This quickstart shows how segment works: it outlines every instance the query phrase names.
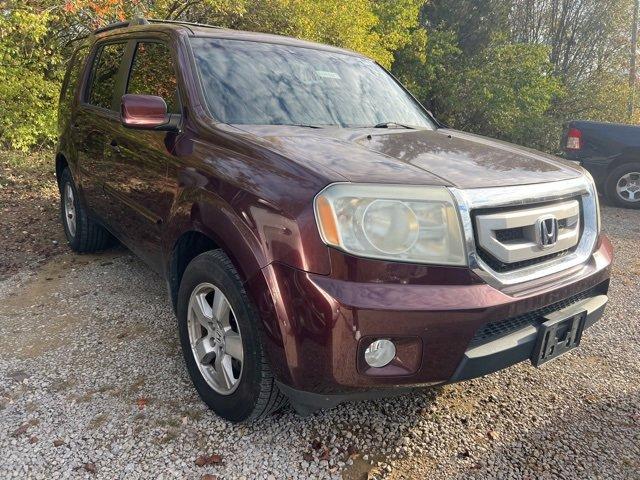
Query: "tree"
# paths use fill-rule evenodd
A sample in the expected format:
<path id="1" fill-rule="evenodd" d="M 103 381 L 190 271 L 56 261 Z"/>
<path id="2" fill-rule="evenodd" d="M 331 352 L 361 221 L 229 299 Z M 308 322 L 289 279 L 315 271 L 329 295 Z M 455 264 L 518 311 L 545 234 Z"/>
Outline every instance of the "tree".
<path id="1" fill-rule="evenodd" d="M 554 103 L 562 94 L 562 85 L 554 76 L 548 46 L 510 42 L 508 32 L 508 9 L 497 1 L 485 2 L 470 0 L 441 1 L 437 0 L 423 9 L 423 25 L 430 27 L 424 36 L 414 32 L 413 43 L 397 52 L 393 70 L 418 97 L 441 120 L 453 127 L 548 150 L 553 149 L 559 137 L 558 126 L 548 115 Z"/>
<path id="2" fill-rule="evenodd" d="M 429 32 L 436 30 L 450 32 L 456 35 L 458 45 L 465 57 L 472 56 L 480 52 L 495 41 L 496 37 L 501 35 L 508 29 L 508 17 L 510 9 L 510 1 L 502 0 L 433 0 L 424 4 L 422 19 L 424 25 Z"/>
<path id="3" fill-rule="evenodd" d="M 511 4 L 509 19 L 510 37 L 511 41 L 547 45 L 550 50 L 550 60 L 554 67 L 554 73 L 561 77 L 568 86 L 572 86 L 590 77 L 595 73 L 619 68 L 625 62 L 628 40 L 629 0 L 509 0 Z"/>
<path id="4" fill-rule="evenodd" d="M 49 145 L 55 140 L 55 116 L 58 88 L 76 39 L 109 22 L 140 16 L 186 20 L 235 28 L 288 35 L 356 50 L 371 57 L 393 71 L 425 105 L 449 125 L 553 151 L 557 149 L 562 123 L 575 118 L 617 121 L 639 121 L 636 108 L 630 119 L 627 106 L 635 107 L 635 77 L 628 24 L 638 0 L 82 0 L 5 0 L 0 15 L 0 142 L 4 147 L 26 149 L 40 145 Z"/>
<path id="5" fill-rule="evenodd" d="M 25 8 L 0 13 L 0 136 L 2 142 L 16 149 L 26 150 L 34 145 L 50 143 L 55 137 L 55 105 L 61 73 L 58 67 L 62 62 L 58 52 L 47 45 L 46 40 L 51 12 L 38 12 Z"/>

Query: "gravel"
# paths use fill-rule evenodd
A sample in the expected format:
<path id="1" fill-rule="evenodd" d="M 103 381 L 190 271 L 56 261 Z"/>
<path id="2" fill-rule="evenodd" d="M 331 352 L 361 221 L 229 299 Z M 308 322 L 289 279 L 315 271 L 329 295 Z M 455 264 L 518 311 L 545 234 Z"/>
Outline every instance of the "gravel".
<path id="1" fill-rule="evenodd" d="M 177 339 L 176 324 L 162 280 L 122 248 L 96 255 L 61 254 L 36 269 L 26 267 L 0 284 L 0 478 L 265 478 L 558 478 L 640 478 L 640 246 L 640 212 L 604 208 L 603 222 L 617 250 L 609 307 L 603 320 L 585 334 L 581 348 L 538 370 L 525 363 L 482 379 L 384 400 L 348 404 L 301 419 L 289 409 L 256 424 L 236 426 L 219 419 L 198 400 L 184 368 Z"/>

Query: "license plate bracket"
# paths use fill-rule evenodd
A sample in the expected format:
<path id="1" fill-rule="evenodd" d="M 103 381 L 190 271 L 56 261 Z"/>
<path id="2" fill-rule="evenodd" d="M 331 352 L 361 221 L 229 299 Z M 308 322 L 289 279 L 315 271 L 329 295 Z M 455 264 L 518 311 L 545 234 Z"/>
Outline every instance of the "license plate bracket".
<path id="1" fill-rule="evenodd" d="M 534 366 L 538 367 L 554 359 L 579 346 L 586 321 L 587 312 L 582 312 L 569 317 L 549 319 L 542 323 L 538 332 L 537 341 L 532 353 L 531 362 Z"/>

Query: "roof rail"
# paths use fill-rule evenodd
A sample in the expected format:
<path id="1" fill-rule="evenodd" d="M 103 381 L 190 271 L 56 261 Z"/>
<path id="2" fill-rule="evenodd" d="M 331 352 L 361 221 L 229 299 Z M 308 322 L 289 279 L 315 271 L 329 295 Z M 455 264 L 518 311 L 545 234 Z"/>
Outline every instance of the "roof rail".
<path id="1" fill-rule="evenodd" d="M 138 25 L 146 25 L 150 22 L 143 18 L 136 18 L 131 20 L 112 23 L 97 29 L 92 33 L 97 34 L 121 28 Z"/>
<path id="2" fill-rule="evenodd" d="M 192 22 L 176 20 L 152 19 L 148 19 L 147 22 L 152 23 L 162 24 L 163 23 L 168 24 L 172 24 L 190 26 L 204 27 L 213 28 L 225 28 L 219 26 L 207 24 Z"/>

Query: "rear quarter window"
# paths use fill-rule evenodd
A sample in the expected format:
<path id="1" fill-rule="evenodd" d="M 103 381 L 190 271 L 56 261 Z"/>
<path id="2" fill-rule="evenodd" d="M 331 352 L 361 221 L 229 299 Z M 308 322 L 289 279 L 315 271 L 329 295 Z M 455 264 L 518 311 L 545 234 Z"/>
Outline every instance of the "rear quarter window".
<path id="1" fill-rule="evenodd" d="M 71 59 L 63 83 L 60 94 L 60 100 L 58 104 L 58 127 L 61 134 L 70 117 L 71 113 L 71 106 L 78 86 L 79 78 L 83 69 L 88 51 L 88 47 L 80 47 L 75 53 Z"/>
<path id="2" fill-rule="evenodd" d="M 72 58 L 69 65 L 66 78 L 65 79 L 61 91 L 60 100 L 71 100 L 73 94 L 76 90 L 80 74 L 86 58 L 88 47 L 80 47 L 76 52 Z"/>

